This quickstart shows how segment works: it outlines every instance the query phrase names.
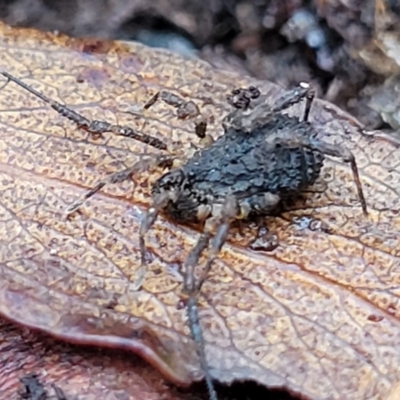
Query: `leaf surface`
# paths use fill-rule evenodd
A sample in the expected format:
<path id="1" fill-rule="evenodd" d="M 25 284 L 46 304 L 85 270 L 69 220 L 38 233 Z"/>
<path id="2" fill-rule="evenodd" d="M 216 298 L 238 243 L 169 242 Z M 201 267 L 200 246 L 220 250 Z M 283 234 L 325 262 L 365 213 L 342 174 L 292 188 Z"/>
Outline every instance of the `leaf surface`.
<path id="1" fill-rule="evenodd" d="M 45 400 L 55 400 L 61 398 L 56 396 L 55 387 L 61 390 L 67 400 L 77 399 L 92 400 L 99 399 L 162 400 L 183 400 L 193 398 L 189 395 L 180 393 L 165 381 L 157 371 L 138 357 L 130 353 L 116 352 L 91 348 L 77 348 L 32 331 L 21 329 L 1 319 L 0 324 L 0 394 L 3 399 L 22 399 L 21 394 L 26 392 L 20 380 L 32 374 L 37 374 L 37 379 L 47 395 Z M 32 395 L 29 399 L 37 398 Z"/>

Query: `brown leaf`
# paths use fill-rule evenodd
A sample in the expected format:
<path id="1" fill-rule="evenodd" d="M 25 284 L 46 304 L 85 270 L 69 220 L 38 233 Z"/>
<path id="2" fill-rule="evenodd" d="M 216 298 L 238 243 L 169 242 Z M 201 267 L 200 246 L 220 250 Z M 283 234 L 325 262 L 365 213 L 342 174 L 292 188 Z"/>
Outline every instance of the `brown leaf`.
<path id="1" fill-rule="evenodd" d="M 47 400 L 56 399 L 53 385 L 61 389 L 66 399 L 124 399 L 141 400 L 145 399 L 158 400 L 182 400 L 188 397 L 179 394 L 170 387 L 154 369 L 134 355 L 103 351 L 96 349 L 82 349 L 78 352 L 71 346 L 25 330 L 24 331 L 0 319 L 0 391 L 1 399 L 21 399 L 17 394 L 24 391 L 20 379 L 32 373 L 37 373 L 39 381 L 48 395 Z"/>
<path id="2" fill-rule="evenodd" d="M 356 155 L 370 212 L 367 218 L 362 214 L 349 167 L 338 161 L 328 161 L 322 173 L 328 189 L 320 193 L 310 193 L 293 205 L 293 210 L 265 220 L 270 230 L 279 236 L 279 247 L 268 253 L 253 251 L 247 246 L 254 238 L 256 227 L 249 224 L 241 237 L 235 228 L 202 289 L 199 302 L 209 364 L 213 375 L 219 381 L 254 380 L 270 387 L 284 386 L 312 399 L 344 399 L 384 398 L 399 379 L 400 350 L 399 253 L 399 219 L 398 212 L 400 177 L 396 170 L 400 161 L 398 146 L 383 137 L 361 134 L 357 124 L 330 104 L 319 102 L 314 106 L 312 117 L 324 140 L 345 144 Z M 201 377 L 195 348 L 188 334 L 186 311 L 181 306 L 182 291 L 180 266 L 197 237 L 198 231 L 169 222 L 163 216 L 148 236 L 147 243 L 152 262 L 143 292 L 132 291 L 132 282 L 139 265 L 138 242 L 138 222 L 150 203 L 149 186 L 159 175 L 137 177 L 135 193 L 131 182 L 111 186 L 95 196 L 72 221 L 64 217 L 65 208 L 102 178 L 124 166 L 133 164 L 146 149 L 141 143 L 107 134 L 97 141 L 90 138 L 44 104 L 12 83 L 0 90 L 0 171 L 1 217 L 0 312 L 7 318 L 72 342 L 122 348 L 136 352 L 158 368 L 167 378 L 176 383 L 187 384 Z M 190 121 L 180 122 L 168 106 L 158 104 L 140 116 L 131 115 L 162 87 L 174 90 L 196 102 L 210 121 L 210 132 L 215 136 L 223 133 L 219 123 L 228 110 L 224 97 L 233 87 L 256 84 L 274 100 L 279 90 L 270 83 L 259 83 L 224 72 L 214 70 L 206 64 L 136 45 L 114 44 L 107 46 L 27 31 L 20 33 L 2 26 L 1 42 L 3 47 L 0 68 L 12 73 L 56 100 L 66 102 L 87 116 L 126 124 L 168 141 L 181 141 L 186 148 L 195 139 Z"/>

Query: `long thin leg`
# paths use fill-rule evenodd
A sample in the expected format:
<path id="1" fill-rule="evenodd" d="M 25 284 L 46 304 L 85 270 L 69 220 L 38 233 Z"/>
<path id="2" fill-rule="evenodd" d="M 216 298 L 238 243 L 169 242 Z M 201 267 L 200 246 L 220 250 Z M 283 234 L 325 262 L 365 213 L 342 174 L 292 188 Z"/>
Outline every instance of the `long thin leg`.
<path id="1" fill-rule="evenodd" d="M 217 396 L 214 387 L 212 379 L 206 359 L 205 352 L 205 345 L 199 317 L 197 301 L 197 296 L 206 277 L 215 259 L 218 255 L 226 239 L 229 229 L 230 224 L 238 214 L 237 200 L 233 196 L 227 198 L 220 210 L 218 215 L 214 215 L 207 220 L 205 224 L 205 230 L 190 253 L 185 263 L 184 289 L 189 295 L 188 304 L 187 304 L 189 324 L 191 334 L 197 346 L 197 351 L 205 379 L 209 394 L 210 400 L 217 400 Z M 202 254 L 209 244 L 211 237 L 212 231 L 216 231 L 214 238 L 213 238 L 203 273 L 197 282 L 194 276 L 194 269 L 198 264 Z"/>
<path id="2" fill-rule="evenodd" d="M 199 279 L 196 286 L 196 292 L 199 292 L 215 260 L 218 256 L 223 246 L 226 241 L 227 236 L 229 232 L 230 225 L 237 215 L 238 212 L 237 209 L 236 199 L 233 198 L 228 200 L 225 204 L 226 208 L 220 222 L 216 232 L 211 242 L 205 266 Z"/>
<path id="3" fill-rule="evenodd" d="M 195 280 L 194 269 L 198 264 L 201 256 L 204 251 L 208 246 L 211 238 L 211 232 L 207 231 L 204 231 L 191 251 L 188 256 L 185 262 L 184 267 L 185 272 L 184 279 L 184 290 L 189 294 L 197 292 L 197 288 Z"/>
<path id="4" fill-rule="evenodd" d="M 187 304 L 189 324 L 191 332 L 192 337 L 197 347 L 197 352 L 200 362 L 201 367 L 203 371 L 206 384 L 210 400 L 218 400 L 218 398 L 214 386 L 213 382 L 206 359 L 205 352 L 204 339 L 202 329 L 200 324 L 198 308 L 196 296 L 190 296 Z"/>
<path id="5" fill-rule="evenodd" d="M 215 390 L 211 374 L 206 360 L 204 339 L 202 329 L 200 324 L 197 300 L 197 289 L 194 274 L 194 269 L 198 263 L 201 255 L 208 245 L 211 237 L 211 233 L 206 231 L 199 238 L 196 244 L 190 253 L 185 263 L 184 289 L 189 293 L 189 297 L 187 305 L 187 309 L 190 332 L 195 343 L 197 352 L 200 362 L 201 368 L 203 372 L 209 395 L 210 400 L 217 400 L 217 396 Z"/>
<path id="6" fill-rule="evenodd" d="M 241 211 L 237 199 L 232 195 L 228 195 L 221 207 L 215 207 L 212 216 L 207 219 L 204 227 L 204 231 L 191 251 L 185 262 L 184 290 L 190 295 L 198 293 L 205 278 L 213 262 L 218 255 L 226 239 L 231 222 L 240 216 Z M 209 244 L 211 237 L 214 232 L 214 235 L 208 255 L 205 269 L 202 275 L 203 278 L 196 282 L 194 276 L 194 269 L 199 263 L 200 257 Z M 247 207 L 246 212 L 248 213 Z"/>
<path id="7" fill-rule="evenodd" d="M 187 306 L 187 310 L 190 330 L 193 339 L 196 345 L 197 352 L 208 390 L 210 400 L 217 400 L 217 396 L 214 387 L 212 379 L 206 359 L 204 340 L 202 330 L 200 324 L 199 317 L 196 294 L 197 294 L 197 289 L 195 281 L 194 270 L 197 265 L 202 254 L 209 244 L 211 236 L 211 232 L 205 231 L 199 238 L 197 242 L 189 254 L 184 265 L 185 272 L 184 279 L 184 289 L 189 295 Z"/>
<path id="8" fill-rule="evenodd" d="M 308 121 L 309 117 L 310 110 L 315 96 L 315 91 L 311 85 L 307 83 L 303 82 L 294 89 L 287 92 L 280 98 L 276 102 L 272 109 L 273 112 L 280 112 L 298 103 L 305 98 L 306 101 L 305 108 L 303 116 L 303 121 Z"/>
<path id="9" fill-rule="evenodd" d="M 209 140 L 206 134 L 207 124 L 205 117 L 201 113 L 197 105 L 192 101 L 186 101 L 182 98 L 170 92 L 166 91 L 159 91 L 144 105 L 144 109 L 148 109 L 153 105 L 159 100 L 160 100 L 173 107 L 177 109 L 177 115 L 179 119 L 193 119 L 195 126 L 195 132 L 197 136 L 201 139 L 205 139 Z"/>
<path id="10" fill-rule="evenodd" d="M 155 222 L 161 210 L 165 208 L 170 200 L 174 200 L 175 193 L 171 192 L 165 191 L 154 197 L 152 205 L 142 220 L 139 231 L 139 243 L 141 259 L 141 264 L 139 269 L 137 273 L 137 277 L 133 285 L 135 290 L 139 290 L 144 280 L 147 269 L 146 255 L 145 238 L 146 235 Z"/>
<path id="11" fill-rule="evenodd" d="M 99 182 L 91 189 L 82 196 L 66 209 L 66 215 L 70 214 L 76 211 L 91 197 L 95 194 L 106 185 L 111 184 L 119 183 L 129 179 L 135 174 L 142 172 L 147 171 L 153 168 L 160 167 L 172 167 L 173 158 L 171 156 L 163 155 L 148 155 L 147 158 L 141 160 L 136 163 L 132 166 L 117 172 L 110 175 L 105 179 Z"/>
<path id="12" fill-rule="evenodd" d="M 83 129 L 94 136 L 98 136 L 106 132 L 110 132 L 120 136 L 128 137 L 139 141 L 161 150 L 167 150 L 167 145 L 161 140 L 134 130 L 130 127 L 111 124 L 105 121 L 95 120 L 92 121 L 82 115 L 62 104 L 49 98 L 23 82 L 19 79 L 4 71 L 0 71 L 0 73 L 10 81 L 12 81 L 21 87 L 51 106 L 56 111 L 60 114 L 76 124 L 79 128 Z"/>
<path id="13" fill-rule="evenodd" d="M 355 158 L 351 151 L 343 147 L 336 145 L 326 143 L 317 139 L 312 139 L 311 142 L 312 148 L 316 149 L 325 154 L 330 156 L 337 157 L 350 164 L 352 170 L 354 182 L 355 182 L 358 194 L 359 199 L 364 215 L 368 214 L 365 198 L 362 187 Z"/>
<path id="14" fill-rule="evenodd" d="M 246 132 L 250 132 L 257 127 L 265 123 L 270 119 L 272 114 L 279 113 L 293 105 L 298 103 L 305 98 L 306 102 L 303 117 L 304 122 L 308 120 L 311 107 L 315 94 L 315 90 L 307 83 L 301 83 L 299 86 L 292 90 L 286 92 L 282 97 L 278 99 L 272 107 L 267 104 L 261 96 L 261 103 L 260 103 L 251 107 L 251 103 L 245 104 L 242 108 L 240 100 L 244 100 L 240 97 L 236 106 L 237 109 L 224 118 L 223 124 L 226 130 L 230 125 L 231 126 L 237 129 L 243 130 Z M 245 91 L 250 89 L 237 89 L 238 96 L 241 94 L 240 90 Z M 250 99 L 249 95 L 246 96 Z M 257 98 L 258 96 L 252 97 Z"/>
<path id="15" fill-rule="evenodd" d="M 217 400 L 217 396 L 215 390 L 213 382 L 206 359 L 204 340 L 199 318 L 197 299 L 196 295 L 197 291 L 194 274 L 194 269 L 197 265 L 201 256 L 201 255 L 208 246 L 212 234 L 206 230 L 199 238 L 195 246 L 194 246 L 185 262 L 184 290 L 189 293 L 189 297 L 187 307 L 189 326 L 192 337 L 196 345 L 196 349 L 200 362 L 201 368 L 203 372 L 209 395 L 210 400 Z"/>

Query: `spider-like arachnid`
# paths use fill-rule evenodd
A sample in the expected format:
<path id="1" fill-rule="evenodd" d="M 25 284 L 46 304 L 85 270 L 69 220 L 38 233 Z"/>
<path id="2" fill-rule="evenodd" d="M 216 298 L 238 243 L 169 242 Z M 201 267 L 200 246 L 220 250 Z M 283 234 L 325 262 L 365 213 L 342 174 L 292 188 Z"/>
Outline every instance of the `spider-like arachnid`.
<path id="1" fill-rule="evenodd" d="M 314 183 L 319 176 L 326 155 L 340 158 L 351 166 L 363 212 L 368 213 L 354 156 L 348 149 L 327 143 L 317 138 L 317 132 L 307 120 L 315 93 L 306 82 L 281 97 L 272 107 L 268 106 L 258 89 L 253 87 L 233 90 L 227 101 L 235 108 L 223 121 L 224 134 L 214 141 L 206 132 L 206 121 L 195 104 L 168 92 L 158 92 L 143 108 L 148 108 L 158 100 L 162 100 L 177 109 L 178 118 L 193 118 L 197 135 L 204 146 L 189 156 L 168 151 L 166 144 L 158 139 L 136 131 L 128 127 L 113 125 L 103 121 L 92 121 L 61 104 L 48 98 L 6 72 L 0 72 L 10 81 L 14 82 L 47 103 L 58 112 L 91 134 L 98 136 L 106 132 L 133 138 L 161 150 L 161 154 L 149 155 L 130 167 L 115 173 L 99 183 L 68 208 L 67 213 L 73 213 L 89 198 L 107 184 L 121 182 L 155 167 L 162 167 L 170 169 L 157 180 L 152 189 L 152 205 L 141 222 L 139 239 L 141 255 L 141 265 L 136 283 L 139 290 L 144 278 L 146 269 L 146 257 L 145 236 L 154 223 L 159 213 L 163 212 L 179 223 L 195 222 L 204 224 L 203 232 L 185 261 L 184 289 L 188 294 L 188 311 L 190 330 L 197 345 L 200 362 L 203 370 L 211 400 L 217 399 L 206 360 L 197 307 L 197 295 L 208 272 L 226 240 L 232 221 L 246 219 L 250 214 L 266 215 L 276 209 L 283 198 L 298 194 Z M 302 118 L 287 116 L 282 111 L 305 98 L 305 110 Z M 203 253 L 208 247 L 208 252 L 205 266 L 199 279 L 195 278 L 195 269 Z"/>

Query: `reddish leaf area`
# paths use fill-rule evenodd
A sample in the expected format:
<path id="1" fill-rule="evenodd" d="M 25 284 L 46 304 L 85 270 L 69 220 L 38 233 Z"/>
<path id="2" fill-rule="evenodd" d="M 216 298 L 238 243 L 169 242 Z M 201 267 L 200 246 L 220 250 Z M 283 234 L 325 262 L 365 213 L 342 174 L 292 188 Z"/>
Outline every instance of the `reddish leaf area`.
<path id="1" fill-rule="evenodd" d="M 188 394 L 184 395 L 176 392 L 163 380 L 159 373 L 135 355 L 104 351 L 97 349 L 81 349 L 78 353 L 74 347 L 51 339 L 46 336 L 20 329 L 0 320 L 0 399 L 20 399 L 17 393 L 23 393 L 23 386 L 19 380 L 30 374 L 37 373 L 39 381 L 48 395 L 47 399 L 55 399 L 54 385 L 61 389 L 67 399 L 83 399 L 87 400 L 108 398 L 112 399 L 153 400 L 180 400 L 189 399 Z"/>
<path id="2" fill-rule="evenodd" d="M 385 398 L 400 379 L 399 225 L 400 150 L 382 134 L 362 134 L 357 123 L 326 102 L 317 102 L 312 111 L 312 120 L 324 140 L 346 145 L 356 156 L 370 212 L 368 218 L 362 215 L 349 166 L 337 160 L 327 162 L 320 179 L 328 186 L 322 191 L 314 188 L 280 216 L 265 218 L 268 228 L 278 236 L 279 246 L 266 254 L 249 248 L 258 229 L 252 224 L 233 230 L 199 297 L 200 315 L 206 342 L 206 352 L 212 375 L 217 381 L 253 380 L 269 387 L 281 386 L 312 399 L 348 399 Z M 75 343 L 119 348 L 137 353 L 159 369 L 166 378 L 184 386 L 202 377 L 194 345 L 189 335 L 186 312 L 182 305 L 182 265 L 199 231 L 160 218 L 147 238 L 150 269 L 142 291 L 133 291 L 133 282 L 139 266 L 138 223 L 150 203 L 150 187 L 159 174 L 134 177 L 134 181 L 107 187 L 70 219 L 65 218 L 65 209 L 94 184 L 111 173 L 134 163 L 142 153 L 156 151 L 134 141 L 108 134 L 95 141 L 30 94 L 11 83 L 0 90 L 0 313 L 6 318 Z M 210 123 L 210 133 L 216 136 L 222 133 L 220 122 L 229 109 L 224 97 L 232 88 L 256 83 L 272 102 L 280 90 L 269 83 L 259 83 L 213 69 L 206 64 L 136 45 L 110 43 L 103 45 L 25 30 L 18 31 L 2 26 L 0 37 L 2 49 L 0 68 L 16 75 L 50 97 L 65 102 L 86 116 L 126 125 L 188 149 L 196 139 L 191 121 L 180 122 L 169 107 L 161 103 L 143 113 L 140 109 L 157 90 L 168 89 L 196 102 Z"/>

